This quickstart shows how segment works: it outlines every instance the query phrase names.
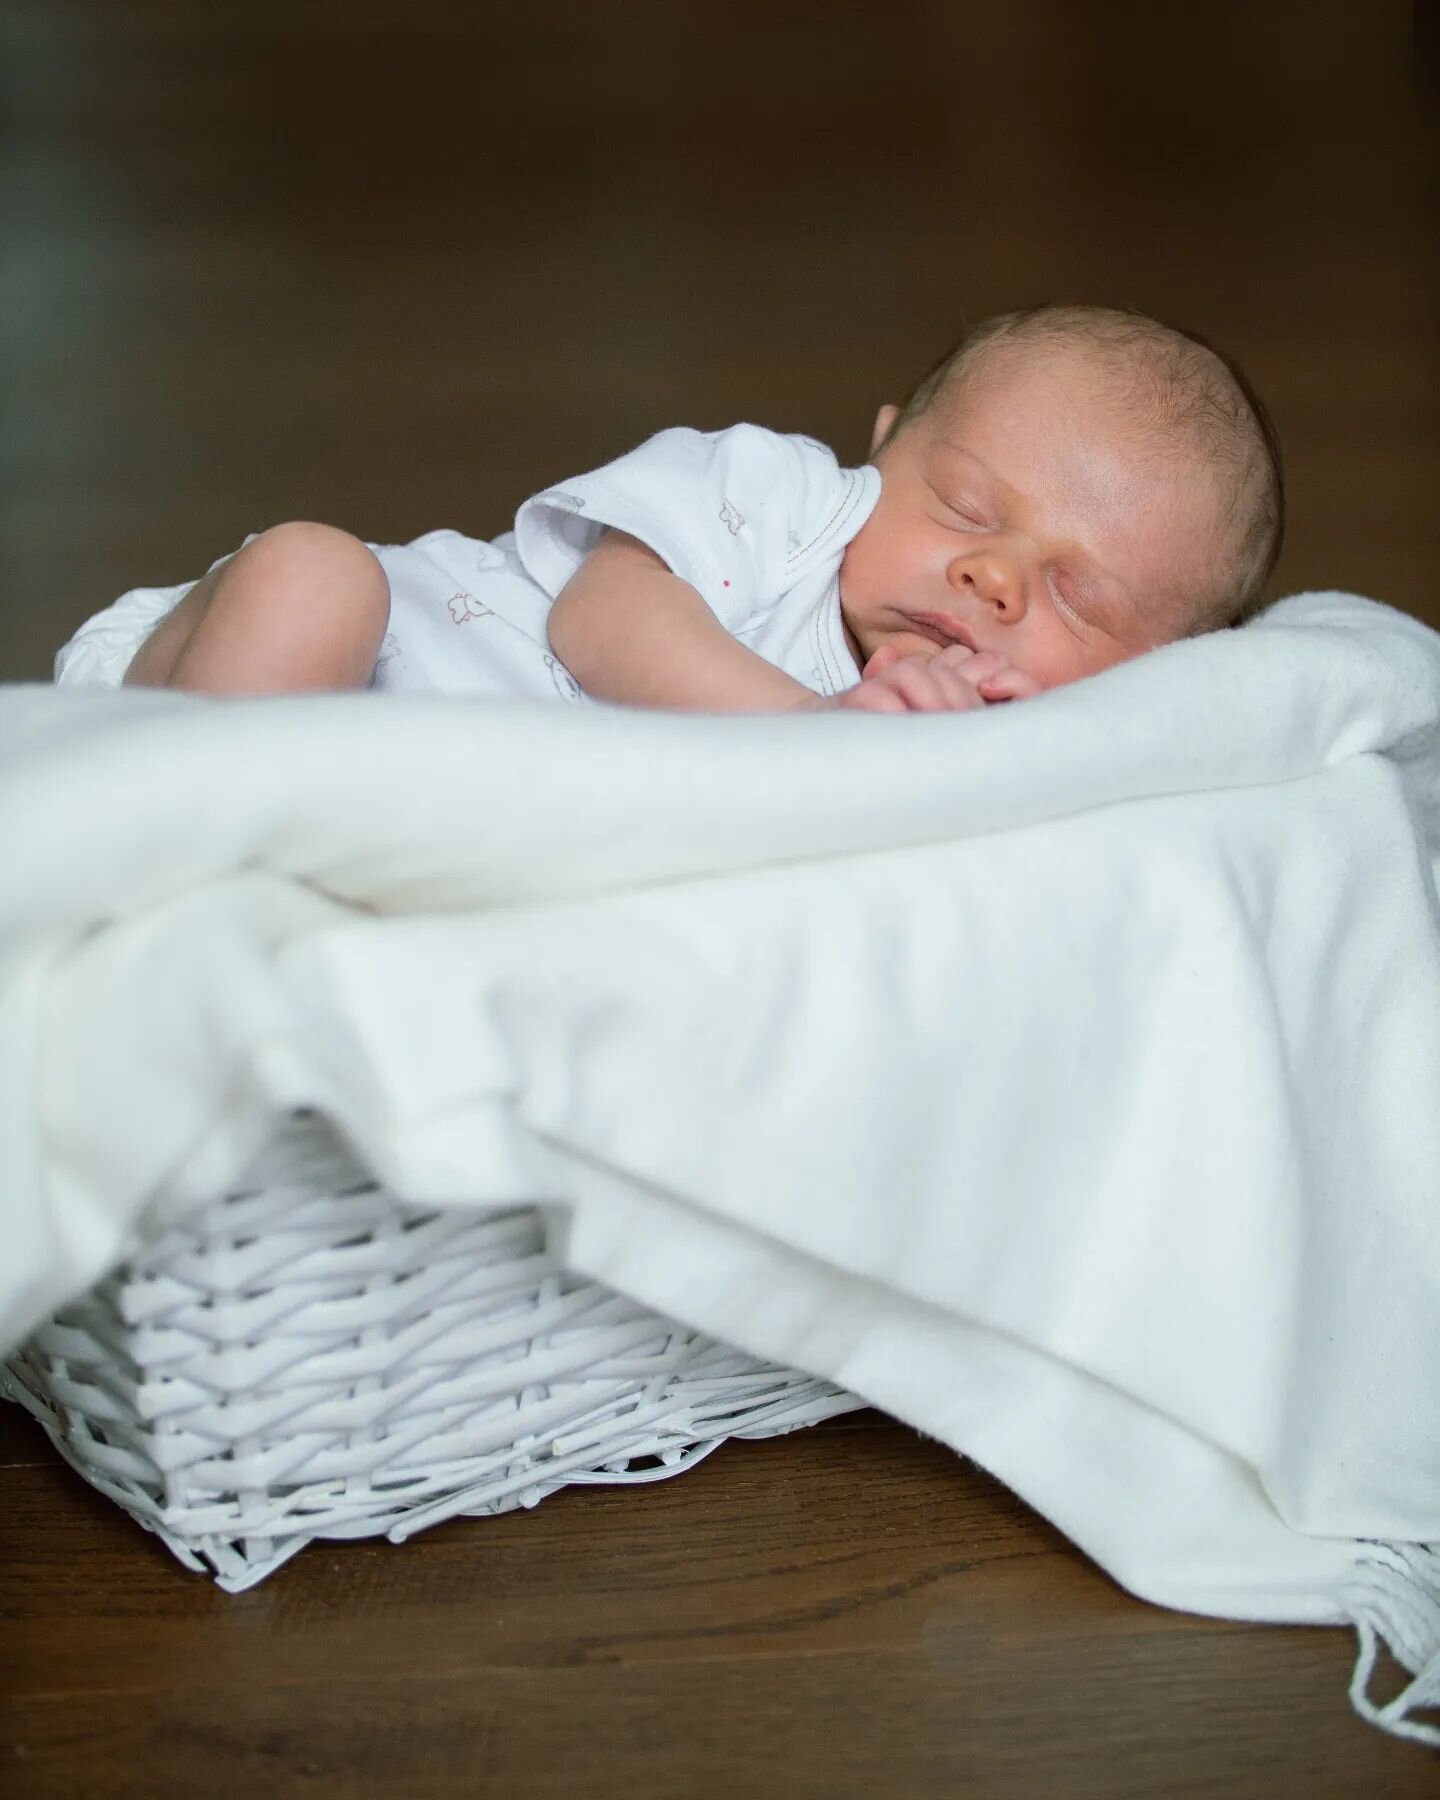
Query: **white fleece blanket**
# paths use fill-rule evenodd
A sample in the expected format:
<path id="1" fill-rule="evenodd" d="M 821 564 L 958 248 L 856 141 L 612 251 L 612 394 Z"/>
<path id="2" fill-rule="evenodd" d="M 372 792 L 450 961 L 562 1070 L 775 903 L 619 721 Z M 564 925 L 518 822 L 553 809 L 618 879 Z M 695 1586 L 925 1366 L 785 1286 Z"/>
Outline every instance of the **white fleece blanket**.
<path id="1" fill-rule="evenodd" d="M 1412 1601 L 1426 1568 L 1401 1546 L 1440 1540 L 1440 636 L 1400 613 L 1350 596 L 1288 600 L 1245 630 L 1183 643 L 1034 701 L 962 716 L 718 718 L 356 696 L 215 703 L 171 694 L 8 688 L 0 698 L 1 1095 L 0 1339 L 10 1342 L 113 1264 L 148 1226 L 223 1189 L 287 1107 L 319 1106 L 399 1194 L 463 1206 L 547 1200 L 574 1266 L 743 1348 L 829 1377 L 991 1468 L 1135 1593 L 1177 1607 L 1244 1618 L 1331 1622 L 1364 1612 L 1354 1571 L 1384 1563 Z M 1411 1612 L 1411 1666 L 1435 1648 Z"/>

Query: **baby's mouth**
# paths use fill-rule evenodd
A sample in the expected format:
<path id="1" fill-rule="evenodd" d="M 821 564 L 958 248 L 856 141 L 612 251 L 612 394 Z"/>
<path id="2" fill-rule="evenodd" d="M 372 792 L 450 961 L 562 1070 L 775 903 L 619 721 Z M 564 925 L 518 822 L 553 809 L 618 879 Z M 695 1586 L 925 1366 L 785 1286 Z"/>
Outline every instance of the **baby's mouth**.
<path id="1" fill-rule="evenodd" d="M 968 628 L 949 615 L 925 612 L 907 615 L 907 622 L 921 634 L 943 645 L 959 644 L 974 653 L 978 651 L 978 645 Z"/>

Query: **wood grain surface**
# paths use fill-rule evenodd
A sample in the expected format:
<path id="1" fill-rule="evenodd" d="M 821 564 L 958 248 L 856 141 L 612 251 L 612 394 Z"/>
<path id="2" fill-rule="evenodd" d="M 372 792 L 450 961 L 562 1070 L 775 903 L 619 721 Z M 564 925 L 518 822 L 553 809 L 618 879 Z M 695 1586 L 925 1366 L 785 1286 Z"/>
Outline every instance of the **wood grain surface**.
<path id="1" fill-rule="evenodd" d="M 1353 1717 L 1345 1698 L 1354 1640 L 1346 1632 L 1201 1620 L 1148 1606 L 1118 1590 L 1049 1526 L 980 1470 L 872 1413 L 763 1444 L 730 1443 L 686 1476 L 644 1490 L 570 1490 L 527 1512 L 445 1525 L 406 1544 L 315 1545 L 255 1591 L 230 1597 L 190 1573 L 56 1459 L 37 1426 L 6 1408 L 0 1505 L 0 1791 L 16 1800 L 188 1800 L 191 1795 L 411 1799 L 484 1795 L 829 1796 L 1297 1796 L 1431 1796 L 1440 1790 L 1440 1757 L 1384 1737 Z"/>
<path id="2" fill-rule="evenodd" d="M 660 426 L 753 420 L 821 436 L 858 461 L 873 414 L 988 311 L 1051 297 L 1126 301 L 1199 329 L 1239 357 L 1271 404 L 1288 447 L 1293 524 L 1276 588 L 1353 587 L 1438 623 L 1433 75 L 1399 0 L 1332 6 L 898 0 L 872 8 L 804 0 L 495 6 L 464 0 L 2 0 L 4 413 L 0 413 L 0 679 L 45 679 L 57 644 L 126 587 L 188 579 L 263 525 L 310 516 L 389 542 L 442 525 L 494 535 L 529 491 L 605 460 Z M 448 1525 L 405 1545 L 317 1546 L 258 1590 L 232 1599 L 189 1573 L 63 1466 L 28 1420 L 0 1408 L 0 1791 L 10 1800 L 202 1797 L 663 1796 L 1405 1796 L 1440 1795 L 1440 1759 L 1364 1728 L 1347 1707 L 1348 1634 L 1195 1620 L 1126 1596 L 1012 1495 L 947 1451 L 870 1414 L 765 1445 L 729 1445 L 685 1478 L 641 1492 L 571 1491 L 528 1513 Z"/>

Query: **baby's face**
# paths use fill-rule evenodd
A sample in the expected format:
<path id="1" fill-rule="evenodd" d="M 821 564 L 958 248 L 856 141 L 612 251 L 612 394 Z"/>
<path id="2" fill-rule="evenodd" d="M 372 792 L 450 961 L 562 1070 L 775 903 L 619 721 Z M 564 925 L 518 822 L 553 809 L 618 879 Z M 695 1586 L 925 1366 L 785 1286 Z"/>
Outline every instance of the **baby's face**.
<path id="1" fill-rule="evenodd" d="M 845 552 L 840 575 L 842 611 L 850 647 L 861 667 L 885 643 L 905 654 L 931 654 L 949 642 L 995 652 L 1047 689 L 1080 679 L 1183 635 L 1196 600 L 1210 584 L 1222 541 L 1220 489 L 1203 465 L 1145 448 L 1080 353 L 1058 346 L 1000 351 L 970 383 L 958 383 L 878 450 L 897 410 L 882 408 L 871 447 L 884 484 L 875 510 Z"/>

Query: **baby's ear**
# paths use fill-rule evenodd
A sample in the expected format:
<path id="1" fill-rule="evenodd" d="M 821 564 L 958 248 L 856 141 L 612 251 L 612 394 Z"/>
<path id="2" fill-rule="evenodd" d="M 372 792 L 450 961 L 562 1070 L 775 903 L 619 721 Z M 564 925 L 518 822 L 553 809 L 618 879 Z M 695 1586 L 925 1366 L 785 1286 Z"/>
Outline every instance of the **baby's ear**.
<path id="1" fill-rule="evenodd" d="M 875 421 L 869 452 L 872 457 L 885 439 L 900 416 L 900 408 L 891 404 L 886 404 L 880 408 Z"/>

